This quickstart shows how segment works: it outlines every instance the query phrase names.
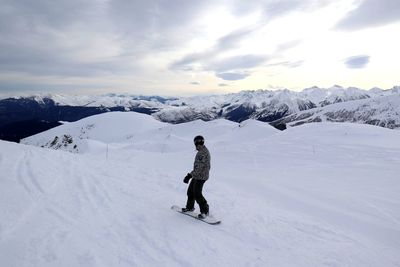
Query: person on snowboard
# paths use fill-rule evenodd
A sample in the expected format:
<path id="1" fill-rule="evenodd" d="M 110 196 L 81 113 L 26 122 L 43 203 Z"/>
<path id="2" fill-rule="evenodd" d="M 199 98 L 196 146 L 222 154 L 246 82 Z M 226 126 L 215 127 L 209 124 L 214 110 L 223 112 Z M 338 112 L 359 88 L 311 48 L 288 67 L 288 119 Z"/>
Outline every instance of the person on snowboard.
<path id="1" fill-rule="evenodd" d="M 204 219 L 209 213 L 209 208 L 208 204 L 206 200 L 202 194 L 203 185 L 209 179 L 210 163 L 211 158 L 209 152 L 207 148 L 204 144 L 204 139 L 201 135 L 194 137 L 194 144 L 196 147 L 197 153 L 195 157 L 194 166 L 193 171 L 187 174 L 183 181 L 187 183 L 192 179 L 189 185 L 187 192 L 187 200 L 186 207 L 182 208 L 182 212 L 194 211 L 195 200 L 200 207 L 200 214 L 198 215 L 199 219 Z"/>

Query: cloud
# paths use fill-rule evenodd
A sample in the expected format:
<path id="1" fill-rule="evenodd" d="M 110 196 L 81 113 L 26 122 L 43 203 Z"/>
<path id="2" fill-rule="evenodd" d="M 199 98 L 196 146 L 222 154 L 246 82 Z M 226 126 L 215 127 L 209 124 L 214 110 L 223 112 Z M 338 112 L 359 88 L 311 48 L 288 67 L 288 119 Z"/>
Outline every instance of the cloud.
<path id="1" fill-rule="evenodd" d="M 218 55 L 211 57 L 208 52 L 202 53 L 192 54 L 185 57 L 179 61 L 174 63 L 172 67 L 177 69 L 191 71 L 196 70 L 196 66 L 191 66 L 191 64 L 196 63 L 201 63 L 202 66 L 200 70 L 204 71 L 208 71 L 217 73 L 216 76 L 225 80 L 239 80 L 244 79 L 251 74 L 243 72 L 261 65 L 268 60 L 268 57 L 263 55 L 242 55 L 229 57 L 221 59 L 212 59 Z"/>
<path id="2" fill-rule="evenodd" d="M 118 58 L 118 49 L 111 53 L 109 51 L 113 45 L 110 40 L 115 39 L 113 32 L 104 27 L 104 13 L 101 6 L 94 1 L 75 0 L 71 1 L 45 1 L 41 0 L 33 2 L 16 0 L 9 1 L 3 0 L 0 15 L 0 71 L 4 73 L 9 72 L 26 74 L 56 76 L 90 76 L 108 73 L 113 73 L 126 69 L 129 63 L 123 58 Z"/>
<path id="3" fill-rule="evenodd" d="M 220 55 L 230 50 L 238 47 L 241 41 L 245 39 L 255 31 L 255 29 L 251 27 L 246 27 L 234 31 L 218 39 L 216 44 L 211 48 L 201 52 L 193 53 L 189 54 L 178 60 L 172 63 L 169 67 L 171 70 L 192 71 L 209 71 L 217 73 L 218 78 L 227 77 L 222 79 L 235 80 L 243 79 L 249 76 L 249 74 L 237 73 L 237 71 L 242 71 L 254 68 L 261 65 L 270 58 L 265 55 L 253 55 L 249 54 L 243 55 L 239 55 L 221 58 Z"/>
<path id="4" fill-rule="evenodd" d="M 369 62 L 370 57 L 366 55 L 360 55 L 358 56 L 353 56 L 346 59 L 345 58 L 345 62 L 344 62 L 347 67 L 353 69 L 358 69 L 365 68 Z"/>
<path id="5" fill-rule="evenodd" d="M 304 64 L 304 60 L 300 60 L 296 61 L 286 61 L 274 63 L 268 64 L 266 65 L 267 67 L 280 66 L 291 68 L 294 68 L 302 66 Z"/>
<path id="6" fill-rule="evenodd" d="M 357 8 L 351 11 L 341 20 L 340 20 L 336 26 L 337 29 L 342 30 L 358 30 L 366 28 L 373 27 L 381 26 L 395 22 L 400 20 L 400 0 L 364 0 Z"/>
<path id="7" fill-rule="evenodd" d="M 198 1 L 172 0 L 166 1 L 162 0 L 144 1 L 120 0 L 107 1 L 107 10 L 108 18 L 115 27 L 114 28 L 121 36 L 128 46 L 137 47 L 138 40 L 141 46 L 145 45 L 146 48 L 151 48 L 168 50 L 180 43 L 184 43 L 189 37 L 194 37 L 195 33 L 191 32 L 189 29 L 210 5 L 210 1 Z"/>
<path id="8" fill-rule="evenodd" d="M 222 51 L 238 47 L 238 46 L 242 40 L 246 38 L 254 32 L 256 31 L 256 27 L 246 27 L 235 30 L 219 39 L 217 44 L 215 50 L 220 51 Z"/>
<path id="9" fill-rule="evenodd" d="M 267 1 L 263 0 L 254 0 L 250 1 L 236 0 L 232 0 L 229 5 L 231 12 L 237 16 L 243 16 L 248 15 L 256 11 L 261 11 L 263 14 L 264 22 L 267 23 L 272 20 L 279 17 L 284 16 L 292 12 L 298 11 L 302 11 L 306 12 L 311 11 L 328 5 L 336 1 L 328 0 L 271 0 Z"/>
<path id="10" fill-rule="evenodd" d="M 214 46 L 201 52 L 191 53 L 186 55 L 182 58 L 170 64 L 169 68 L 173 70 L 186 70 L 191 71 L 196 69 L 192 66 L 196 64 L 203 66 L 210 65 L 212 61 L 222 53 L 238 47 L 241 41 L 243 40 L 255 31 L 255 29 L 250 27 L 245 27 L 231 32 L 219 38 Z"/>
<path id="11" fill-rule="evenodd" d="M 270 18 L 266 21 L 262 20 L 250 26 L 242 27 L 227 34 L 218 39 L 215 45 L 201 52 L 192 53 L 186 55 L 180 59 L 170 64 L 170 70 L 184 70 L 189 71 L 198 70 L 198 66 L 202 66 L 206 70 L 215 70 L 219 72 L 237 69 L 236 64 L 243 65 L 241 68 L 251 68 L 261 64 L 269 58 L 265 55 L 251 55 L 237 56 L 226 59 L 218 59 L 219 55 L 239 47 L 241 43 L 252 35 L 257 33 L 257 31 L 268 23 L 269 19 L 275 18 L 293 11 L 301 9 L 306 10 L 326 5 L 331 2 L 327 0 L 320 1 L 312 0 L 297 0 L 257 1 L 246 2 L 234 0 L 231 0 L 229 5 L 233 13 L 238 16 L 261 10 Z M 280 44 L 277 48 L 275 53 L 281 53 L 299 45 L 303 41 L 299 40 L 293 40 Z M 250 67 L 244 66 L 247 64 L 254 65 Z"/>
<path id="12" fill-rule="evenodd" d="M 212 50 L 196 53 L 193 53 L 189 54 L 178 60 L 174 62 L 168 67 L 172 70 L 176 70 L 191 71 L 196 69 L 192 66 L 195 64 L 202 64 L 202 65 L 209 60 L 214 57 L 216 53 Z"/>
<path id="13" fill-rule="evenodd" d="M 36 31 L 36 26 L 47 25 L 49 28 L 62 30 L 68 27 L 75 23 L 77 19 L 92 17 L 95 12 L 91 14 L 90 10 L 98 12 L 98 8 L 93 4 L 94 2 L 82 0 L 74 0 L 68 1 L 64 0 L 56 1 L 48 1 L 40 0 L 33 2 L 21 0 L 2 0 L 1 3 L 0 20 L 3 22 L 9 21 L 10 18 L 13 18 L 12 23 L 0 24 L 3 34 L 5 29 L 7 32 L 9 29 L 27 31 L 31 30 Z"/>
<path id="14" fill-rule="evenodd" d="M 250 75 L 251 74 L 245 73 L 239 73 L 231 72 L 227 72 L 225 73 L 217 73 L 216 76 L 224 80 L 234 81 L 236 80 L 240 80 L 244 79 Z"/>
<path id="15" fill-rule="evenodd" d="M 190 82 L 190 84 L 195 85 L 200 85 L 200 82 L 194 81 L 195 82 Z"/>
<path id="16" fill-rule="evenodd" d="M 63 0 L 56 1 L 44 0 L 33 1 L 15 0 L 1 0 L 0 19 L 0 73 L 8 72 L 38 75 L 51 75 L 63 77 L 92 76 L 108 74 L 113 75 L 139 74 L 144 69 L 150 67 L 141 62 L 156 53 L 178 47 L 191 39 L 190 29 L 209 3 L 205 1 L 200 1 L 193 3 L 181 0 L 171 0 L 167 2 L 162 0 L 144 1 L 115 0 L 109 1 Z"/>
<path id="17" fill-rule="evenodd" d="M 219 83 L 218 86 L 220 87 L 224 87 L 229 86 L 229 84 L 223 83 Z"/>
<path id="18" fill-rule="evenodd" d="M 103 79 L 100 83 L 109 78 L 119 85 L 116 81 L 130 81 L 133 86 L 142 87 L 140 82 L 155 81 L 162 83 L 164 78 L 170 81 L 176 76 L 167 71 L 207 72 L 224 80 L 241 80 L 250 76 L 255 68 L 273 62 L 277 65 L 293 68 L 302 65 L 303 61 L 287 61 L 286 51 L 300 44 L 300 40 L 291 40 L 289 35 L 283 35 L 283 39 L 268 36 L 266 25 L 276 19 L 294 12 L 308 12 L 336 2 L 332 0 L 254 0 L 250 1 L 236 0 L 195 1 L 179 0 L 153 0 L 149 1 L 127 0 L 100 0 L 96 1 L 80 0 L 38 0 L 34 1 L 18 0 L 0 0 L 0 75 L 7 78 L 12 88 L 12 81 L 24 80 L 29 88 L 29 82 L 36 82 L 39 88 L 48 79 L 52 79 L 51 85 L 68 80 L 80 81 L 81 86 Z M 364 0 L 360 6 L 343 19 L 341 26 L 347 29 L 387 23 L 398 19 L 398 0 Z M 230 26 L 238 26 L 235 30 L 220 29 L 219 21 L 213 21 L 215 16 L 203 15 L 212 12 L 221 12 L 221 19 L 226 15 L 235 21 Z M 253 43 L 252 39 L 262 33 L 272 41 L 266 45 Z M 363 63 L 353 59 L 347 64 L 350 68 L 356 66 L 363 67 Z M 210 47 L 199 51 L 199 46 L 188 52 L 193 45 L 198 43 Z M 280 40 L 282 44 L 271 50 L 271 46 Z M 207 31 L 211 23 L 215 24 L 215 30 Z M 254 45 L 255 50 L 245 50 Z"/>
<path id="19" fill-rule="evenodd" d="M 273 18 L 281 16 L 293 11 L 300 9 L 304 7 L 304 5 L 308 4 L 307 1 L 284 0 L 280 1 L 267 1 L 264 7 L 264 11 L 267 15 L 269 18 Z"/>
<path id="20" fill-rule="evenodd" d="M 302 43 L 302 40 L 292 40 L 281 44 L 277 46 L 277 52 L 280 53 L 284 52 L 293 48 L 296 47 Z"/>
<path id="21" fill-rule="evenodd" d="M 179 0 L 163 0 L 141 1 L 121 0 L 99 1 L 75 0 L 61 0 L 57 1 L 43 0 L 32 1 L 18 0 L 1 0 L 0 19 L 0 71 L 9 71 L 41 75 L 78 76 L 122 73 L 136 74 L 141 69 L 140 61 L 162 51 L 176 50 L 197 36 L 197 23 L 204 13 L 209 12 L 222 5 L 239 17 L 261 9 L 270 12 L 269 17 L 278 16 L 307 5 L 315 0 L 302 1 L 298 0 L 268 1 L 255 0 L 248 3 L 240 0 L 193 1 Z M 202 52 L 189 54 L 171 64 L 170 69 L 196 70 L 195 65 L 208 66 L 212 64 L 220 68 L 216 71 L 226 72 L 228 68 L 213 62 L 221 53 L 240 47 L 241 42 L 257 31 L 262 24 L 243 27 L 228 33 L 217 40 L 214 46 Z"/>
<path id="22" fill-rule="evenodd" d="M 258 66 L 262 64 L 269 59 L 267 58 L 269 57 L 262 55 L 241 55 L 237 56 L 234 56 L 214 61 L 209 64 L 206 68 L 213 71 L 220 72 L 224 72 L 234 70 L 250 69 Z"/>

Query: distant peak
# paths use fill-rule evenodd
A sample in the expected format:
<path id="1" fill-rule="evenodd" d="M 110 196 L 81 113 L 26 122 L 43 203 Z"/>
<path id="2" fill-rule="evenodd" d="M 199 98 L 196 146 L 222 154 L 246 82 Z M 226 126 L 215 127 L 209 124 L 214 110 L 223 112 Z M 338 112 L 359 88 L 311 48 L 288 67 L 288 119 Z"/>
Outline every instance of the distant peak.
<path id="1" fill-rule="evenodd" d="M 339 85 L 335 85 L 329 88 L 330 89 L 342 89 L 342 90 L 345 88 Z"/>

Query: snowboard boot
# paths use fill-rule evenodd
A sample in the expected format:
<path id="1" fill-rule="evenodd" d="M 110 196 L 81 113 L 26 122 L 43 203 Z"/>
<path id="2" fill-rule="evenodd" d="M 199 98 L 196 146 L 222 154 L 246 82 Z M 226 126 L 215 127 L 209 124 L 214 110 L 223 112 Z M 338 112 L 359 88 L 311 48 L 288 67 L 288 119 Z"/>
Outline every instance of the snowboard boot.
<path id="1" fill-rule="evenodd" d="M 187 212 L 191 212 L 195 210 L 195 208 L 189 208 L 191 209 L 187 208 L 182 208 L 182 212 L 185 212 L 183 213 Z"/>
<path id="2" fill-rule="evenodd" d="M 205 219 L 208 215 L 208 213 L 202 213 L 198 215 L 198 219 Z"/>

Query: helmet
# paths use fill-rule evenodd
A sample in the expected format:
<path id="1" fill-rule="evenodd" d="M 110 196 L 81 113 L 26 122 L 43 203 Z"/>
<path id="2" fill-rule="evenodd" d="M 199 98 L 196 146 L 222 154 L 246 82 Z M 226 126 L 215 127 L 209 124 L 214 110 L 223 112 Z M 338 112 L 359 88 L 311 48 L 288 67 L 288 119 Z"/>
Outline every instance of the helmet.
<path id="1" fill-rule="evenodd" d="M 204 145 L 204 137 L 200 135 L 196 136 L 194 139 L 194 143 L 196 146 L 199 145 Z"/>

